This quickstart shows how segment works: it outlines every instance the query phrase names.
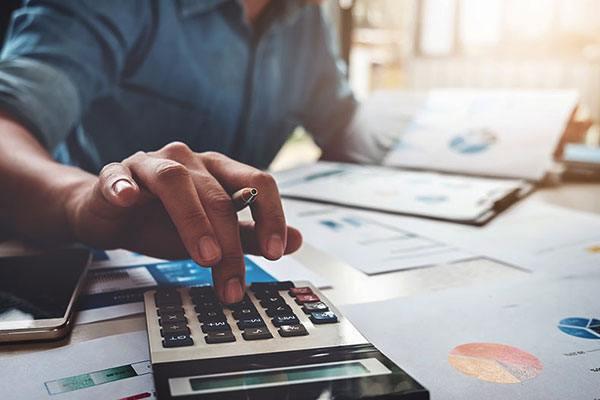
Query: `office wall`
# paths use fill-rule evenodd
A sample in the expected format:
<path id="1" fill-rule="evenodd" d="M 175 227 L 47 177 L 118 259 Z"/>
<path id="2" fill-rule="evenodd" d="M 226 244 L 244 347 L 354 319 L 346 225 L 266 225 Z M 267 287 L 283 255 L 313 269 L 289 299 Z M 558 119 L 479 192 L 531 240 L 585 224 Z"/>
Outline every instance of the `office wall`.
<path id="1" fill-rule="evenodd" d="M 407 81 L 408 88 L 420 90 L 443 87 L 465 87 L 488 88 L 492 87 L 548 89 L 563 88 L 575 88 L 581 93 L 583 103 L 588 107 L 592 117 L 595 121 L 600 121 L 600 63 L 549 60 L 541 61 L 532 61 L 456 58 L 420 58 L 416 57 L 406 62 Z"/>

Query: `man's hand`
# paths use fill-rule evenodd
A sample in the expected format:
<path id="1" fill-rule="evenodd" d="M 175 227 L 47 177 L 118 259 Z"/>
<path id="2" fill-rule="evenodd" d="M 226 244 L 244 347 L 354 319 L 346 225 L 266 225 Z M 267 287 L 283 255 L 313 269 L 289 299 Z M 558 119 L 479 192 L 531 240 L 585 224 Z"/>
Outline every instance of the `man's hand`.
<path id="1" fill-rule="evenodd" d="M 298 249 L 302 241 L 300 233 L 295 229 L 287 226 L 275 180 L 268 174 L 213 152 L 193 153 L 186 144 L 174 142 L 155 152 L 145 153 L 139 152 L 121 162 L 105 165 L 98 178 L 74 190 L 65 205 L 68 220 L 75 237 L 83 242 L 103 248 L 124 248 L 163 258 L 174 258 L 190 256 L 200 265 L 211 266 L 215 287 L 222 301 L 229 303 L 240 301 L 243 297 L 245 277 L 244 252 L 262 255 L 272 261 Z M 256 187 L 260 195 L 251 207 L 254 222 L 238 222 L 236 211 L 229 195 L 244 187 Z"/>

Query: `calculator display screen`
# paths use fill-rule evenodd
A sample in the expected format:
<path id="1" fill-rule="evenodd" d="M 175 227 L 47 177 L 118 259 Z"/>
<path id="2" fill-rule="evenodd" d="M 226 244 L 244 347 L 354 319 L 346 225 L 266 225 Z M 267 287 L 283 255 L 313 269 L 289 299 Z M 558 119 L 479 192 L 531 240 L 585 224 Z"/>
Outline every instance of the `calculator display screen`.
<path id="1" fill-rule="evenodd" d="M 282 384 L 319 381 L 324 380 L 332 380 L 346 378 L 354 378 L 366 376 L 372 373 L 361 361 L 347 362 L 316 365 L 270 370 L 244 372 L 219 376 L 193 378 L 189 380 L 191 388 L 194 392 L 211 392 L 232 390 L 249 389 L 268 386 L 278 386 Z"/>

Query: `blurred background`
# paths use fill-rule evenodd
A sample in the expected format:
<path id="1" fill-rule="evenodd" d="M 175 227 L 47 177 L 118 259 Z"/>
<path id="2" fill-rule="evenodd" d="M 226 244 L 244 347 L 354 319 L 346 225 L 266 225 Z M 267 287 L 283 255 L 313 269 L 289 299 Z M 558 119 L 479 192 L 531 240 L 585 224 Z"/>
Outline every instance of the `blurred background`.
<path id="1" fill-rule="evenodd" d="M 349 81 L 358 99 L 365 99 L 376 90 L 395 90 L 426 91 L 434 88 L 457 87 L 479 88 L 576 89 L 582 95 L 578 118 L 594 122 L 583 140 L 590 146 L 598 146 L 600 135 L 598 124 L 600 117 L 600 0 L 327 0 L 323 6 L 335 26 L 339 41 L 341 55 L 346 63 Z M 317 159 L 320 155 L 319 151 L 302 129 L 298 129 L 272 164 L 272 169 L 277 170 Z M 0 43 L 11 12 L 22 0 L 0 0 Z"/>
<path id="2" fill-rule="evenodd" d="M 339 37 L 340 53 L 347 63 L 350 83 L 357 97 L 362 100 L 377 90 L 409 90 L 424 91 L 435 88 L 453 87 L 551 89 L 566 88 L 578 90 L 581 96 L 580 118 L 594 121 L 584 140 L 591 146 L 597 146 L 600 135 L 598 125 L 600 118 L 600 0 L 328 0 L 324 6 L 335 24 Z M 319 152 L 300 128 L 274 162 L 273 169 L 285 168 L 303 162 L 318 158 Z"/>

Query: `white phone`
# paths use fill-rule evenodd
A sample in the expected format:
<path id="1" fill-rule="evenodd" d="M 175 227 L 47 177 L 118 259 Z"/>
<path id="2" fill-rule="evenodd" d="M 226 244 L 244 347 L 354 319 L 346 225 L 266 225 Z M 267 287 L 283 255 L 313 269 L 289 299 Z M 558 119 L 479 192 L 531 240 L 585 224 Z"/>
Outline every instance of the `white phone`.
<path id="1" fill-rule="evenodd" d="M 54 250 L 37 254 L 33 254 L 5 257 L 0 257 L 0 342 L 60 339 L 70 331 L 76 299 L 85 277 L 86 270 L 91 260 L 91 252 L 84 248 L 68 248 Z"/>

